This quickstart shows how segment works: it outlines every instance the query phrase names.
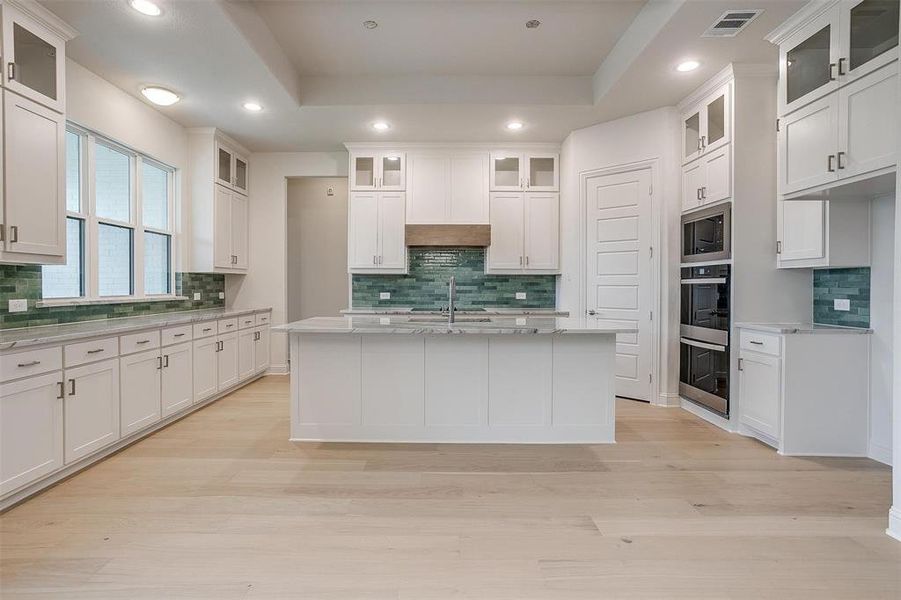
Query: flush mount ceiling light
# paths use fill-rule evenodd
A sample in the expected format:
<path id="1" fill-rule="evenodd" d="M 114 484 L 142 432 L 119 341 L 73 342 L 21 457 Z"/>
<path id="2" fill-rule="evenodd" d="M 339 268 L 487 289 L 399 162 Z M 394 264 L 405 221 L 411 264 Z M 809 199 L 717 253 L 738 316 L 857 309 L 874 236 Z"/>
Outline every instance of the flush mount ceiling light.
<path id="1" fill-rule="evenodd" d="M 510 130 L 511 131 L 517 131 L 522 129 L 523 127 L 523 123 L 518 121 L 511 121 L 506 124 L 506 129 Z"/>
<path id="2" fill-rule="evenodd" d="M 389 129 L 390 129 L 390 125 L 386 122 L 382 121 L 377 121 L 372 124 L 372 128 L 378 131 L 385 131 Z"/>
<path id="3" fill-rule="evenodd" d="M 159 16 L 162 12 L 159 6 L 149 0 L 129 0 L 129 3 L 132 8 L 142 14 L 149 16 Z"/>
<path id="4" fill-rule="evenodd" d="M 372 20 L 367 20 L 363 22 L 363 24 L 364 28 L 369 29 L 374 29 L 378 27 L 378 23 L 376 21 Z"/>
<path id="5" fill-rule="evenodd" d="M 693 60 L 687 60 L 680 63 L 676 66 L 676 70 L 680 72 L 688 72 L 692 71 L 696 69 L 700 66 L 700 62 Z"/>
<path id="6" fill-rule="evenodd" d="M 528 29 L 536 29 L 540 26 L 541 22 L 538 20 L 533 19 L 526 22 L 525 27 Z"/>
<path id="7" fill-rule="evenodd" d="M 180 97 L 174 92 L 165 88 L 154 86 L 147 86 L 140 89 L 143 96 L 153 103 L 160 106 L 169 106 L 174 104 L 180 100 Z"/>
<path id="8" fill-rule="evenodd" d="M 253 112 L 258 112 L 262 110 L 262 106 L 258 103 L 253 101 L 248 101 L 243 104 L 243 108 L 248 111 Z"/>

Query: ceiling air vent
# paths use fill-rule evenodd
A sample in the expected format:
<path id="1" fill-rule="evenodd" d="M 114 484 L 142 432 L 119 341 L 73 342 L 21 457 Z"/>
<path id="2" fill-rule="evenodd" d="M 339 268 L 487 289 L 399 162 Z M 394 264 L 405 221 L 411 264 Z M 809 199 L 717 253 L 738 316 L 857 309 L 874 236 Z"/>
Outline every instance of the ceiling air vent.
<path id="1" fill-rule="evenodd" d="M 723 14 L 703 33 L 701 37 L 734 37 L 752 21 L 764 11 L 759 9 L 757 10 L 736 10 L 728 11 Z"/>

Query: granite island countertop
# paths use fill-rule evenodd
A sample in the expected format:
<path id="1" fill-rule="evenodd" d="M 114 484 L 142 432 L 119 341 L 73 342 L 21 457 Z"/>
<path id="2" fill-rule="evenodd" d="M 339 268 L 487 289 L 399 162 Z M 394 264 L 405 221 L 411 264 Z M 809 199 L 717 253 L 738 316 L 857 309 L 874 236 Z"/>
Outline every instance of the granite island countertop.
<path id="1" fill-rule="evenodd" d="M 556 317 L 570 317 L 570 312 L 555 309 L 537 308 L 508 308 L 488 307 L 475 309 L 457 309 L 454 315 L 511 316 L 533 316 Z M 398 316 L 407 315 L 447 315 L 447 311 L 414 308 L 410 307 L 363 307 L 359 308 L 342 309 L 339 314 L 354 316 L 377 315 L 394 315 Z"/>
<path id="2" fill-rule="evenodd" d="M 457 315 L 456 323 L 449 325 L 446 318 L 410 315 L 396 316 L 366 316 L 314 317 L 275 327 L 272 330 L 290 333 L 383 334 L 413 335 L 452 334 L 500 335 L 511 334 L 551 335 L 556 334 L 604 334 L 635 333 L 638 329 L 612 325 L 608 322 L 588 317 L 581 318 L 525 316 L 486 316 L 482 313 L 477 313 L 484 316 L 480 319 L 472 315 Z"/>
<path id="3" fill-rule="evenodd" d="M 870 329 L 826 325 L 807 323 L 766 323 L 740 322 L 734 324 L 738 328 L 747 329 L 769 333 L 782 334 L 848 334 L 853 335 L 872 334 L 874 330 Z"/>

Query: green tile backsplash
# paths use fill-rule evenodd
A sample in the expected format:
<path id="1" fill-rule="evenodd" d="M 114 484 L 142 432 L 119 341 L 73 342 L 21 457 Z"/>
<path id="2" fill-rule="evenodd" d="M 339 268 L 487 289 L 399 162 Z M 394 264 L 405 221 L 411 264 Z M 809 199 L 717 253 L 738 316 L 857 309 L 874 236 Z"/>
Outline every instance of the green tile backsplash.
<path id="1" fill-rule="evenodd" d="M 219 299 L 218 293 L 225 291 L 224 275 L 204 273 L 176 273 L 176 295 L 193 298 L 193 292 L 201 292 L 201 301 L 185 300 L 107 304 L 74 305 L 37 308 L 36 303 L 41 300 L 41 266 L 0 265 L 0 329 L 56 324 L 188 310 L 224 307 L 224 300 Z M 19 313 L 8 313 L 8 303 L 9 299 L 27 299 L 28 311 Z"/>
<path id="2" fill-rule="evenodd" d="M 447 306 L 448 294 L 448 280 L 452 274 L 457 278 L 457 306 L 461 309 L 481 307 L 538 308 L 554 308 L 556 304 L 556 275 L 491 275 L 484 272 L 485 250 L 476 248 L 423 248 L 409 249 L 409 272 L 405 275 L 352 275 L 352 308 L 384 307 L 407 307 L 437 309 Z M 391 292 L 390 300 L 379 300 L 379 292 Z M 526 292 L 526 300 L 515 300 L 515 292 Z"/>
<path id="3" fill-rule="evenodd" d="M 814 322 L 820 324 L 866 328 L 870 327 L 870 268 L 852 268 L 813 270 L 813 308 Z M 849 299 L 851 311 L 834 311 L 834 299 Z"/>

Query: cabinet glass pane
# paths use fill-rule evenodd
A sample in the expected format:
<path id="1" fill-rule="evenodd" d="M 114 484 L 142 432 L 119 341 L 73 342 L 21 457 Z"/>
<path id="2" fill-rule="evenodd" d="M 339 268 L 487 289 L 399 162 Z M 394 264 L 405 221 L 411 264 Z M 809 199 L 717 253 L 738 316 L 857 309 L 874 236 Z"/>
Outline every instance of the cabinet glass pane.
<path id="1" fill-rule="evenodd" d="M 901 3 L 897 0 L 865 0 L 850 10 L 850 52 L 849 63 L 852 70 L 858 67 L 898 45 L 899 33 L 899 7 Z"/>
<path id="2" fill-rule="evenodd" d="M 42 295 L 43 299 L 56 298 L 76 298 L 84 295 L 84 220 L 70 217 L 66 220 L 67 230 L 67 252 L 65 265 L 46 265 L 42 267 Z"/>
<path id="3" fill-rule="evenodd" d="M 400 156 L 396 155 L 389 155 L 382 158 L 382 186 L 397 187 L 401 185 L 401 163 Z"/>
<path id="4" fill-rule="evenodd" d="M 684 121 L 684 129 L 685 133 L 684 138 L 684 156 L 689 156 L 699 151 L 700 131 L 700 117 L 697 112 Z"/>
<path id="5" fill-rule="evenodd" d="M 100 223 L 98 227 L 98 264 L 99 296 L 127 296 L 133 293 L 132 279 L 132 229 Z"/>
<path id="6" fill-rule="evenodd" d="M 529 184 L 532 187 L 554 187 L 555 158 L 551 157 L 534 157 L 529 160 L 530 179 Z"/>
<path id="7" fill-rule="evenodd" d="M 96 212 L 98 217 L 125 222 L 131 222 L 131 183 L 130 176 L 131 160 L 129 156 L 110 147 L 97 143 L 95 147 L 95 190 Z"/>
<path id="8" fill-rule="evenodd" d="M 496 157 L 494 161 L 495 185 L 500 186 L 518 187 L 521 185 L 520 178 L 520 166 L 518 157 Z"/>
<path id="9" fill-rule="evenodd" d="M 247 189 L 247 164 L 243 160 L 236 158 L 235 163 L 235 184 L 239 189 Z"/>
<path id="10" fill-rule="evenodd" d="M 14 79 L 21 84 L 50 98 L 57 100 L 56 62 L 56 51 L 55 47 L 18 24 L 13 23 L 13 38 L 15 66 Z"/>
<path id="11" fill-rule="evenodd" d="M 66 131 L 66 202 L 67 210 L 73 212 L 81 212 L 81 136 L 70 131 Z"/>
<path id="12" fill-rule="evenodd" d="M 786 53 L 786 102 L 790 103 L 824 85 L 828 84 L 831 79 L 830 54 L 830 39 L 831 29 L 828 25 Z"/>
<path id="13" fill-rule="evenodd" d="M 707 135 L 706 144 L 711 144 L 723 138 L 725 134 L 725 96 L 720 96 L 707 105 Z"/>
<path id="14" fill-rule="evenodd" d="M 144 232 L 144 280 L 145 294 L 150 295 L 168 294 L 170 290 L 170 236 L 156 233 Z"/>
<path id="15" fill-rule="evenodd" d="M 231 154 L 227 151 L 219 147 L 218 152 L 218 178 L 222 181 L 230 183 L 232 178 L 231 171 Z"/>
<path id="16" fill-rule="evenodd" d="M 145 161 L 142 167 L 142 186 L 143 226 L 166 230 L 169 229 L 168 213 L 169 197 L 169 172 Z"/>
<path id="17" fill-rule="evenodd" d="M 374 185 L 374 157 L 356 157 L 354 163 L 354 182 L 355 186 L 359 186 L 370 187 Z"/>

